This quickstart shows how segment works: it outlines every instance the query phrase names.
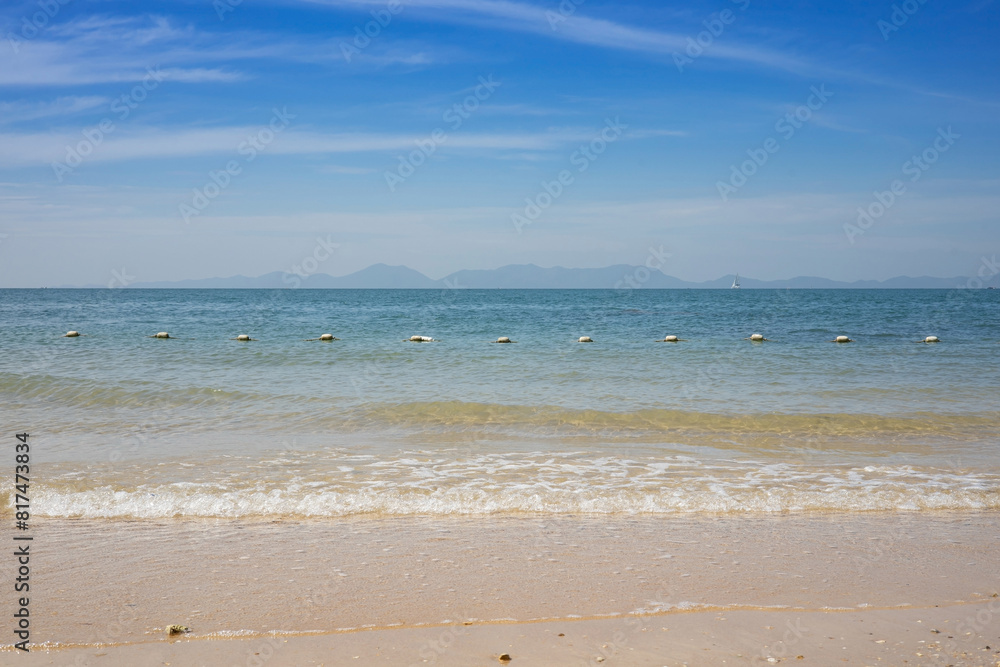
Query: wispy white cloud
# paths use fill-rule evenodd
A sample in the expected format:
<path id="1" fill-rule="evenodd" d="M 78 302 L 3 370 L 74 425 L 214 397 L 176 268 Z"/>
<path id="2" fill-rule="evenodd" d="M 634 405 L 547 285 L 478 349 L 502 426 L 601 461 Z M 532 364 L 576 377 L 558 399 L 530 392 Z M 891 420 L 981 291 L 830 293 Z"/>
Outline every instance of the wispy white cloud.
<path id="1" fill-rule="evenodd" d="M 558 3 L 537 5 L 509 0 L 407 0 L 403 5 L 407 13 L 418 13 L 430 19 L 447 23 L 471 24 L 478 27 L 530 33 L 557 40 L 603 48 L 641 53 L 671 61 L 674 53 L 684 53 L 692 39 L 702 30 L 702 26 L 673 31 L 668 31 L 637 27 L 585 15 L 585 9 L 580 9 L 567 16 L 558 15 Z M 782 71 L 798 75 L 836 80 L 847 80 L 895 88 L 922 95 L 950 98 L 956 96 L 950 93 L 925 89 L 894 78 L 878 76 L 863 68 L 814 61 L 788 51 L 764 46 L 758 43 L 741 43 L 727 34 L 703 50 L 700 58 Z M 346 9 L 364 9 L 384 6 L 386 0 L 296 0 L 302 3 Z M 787 44 L 794 35 L 773 35 L 774 40 Z M 996 106 L 996 102 L 988 101 L 982 103 Z M 764 33 L 774 33 L 769 27 Z"/>
<path id="2" fill-rule="evenodd" d="M 184 83 L 220 83 L 240 81 L 248 78 L 245 74 L 216 68 L 169 68 L 158 70 L 165 80 Z"/>
<path id="3" fill-rule="evenodd" d="M 108 98 L 100 96 L 65 96 L 50 101 L 32 102 L 26 101 L 0 102 L 0 124 L 55 117 L 72 115 L 111 103 Z"/>
<path id="4" fill-rule="evenodd" d="M 124 129 L 108 135 L 86 160 L 100 162 L 235 153 L 242 142 L 261 131 L 258 126 L 166 130 L 162 128 Z M 267 154 L 332 154 L 414 150 L 417 140 L 426 140 L 426 134 L 378 133 L 329 133 L 292 129 L 284 132 L 267 147 Z M 539 132 L 511 133 L 460 133 L 448 137 L 442 149 L 473 150 L 488 150 L 506 153 L 513 151 L 549 151 L 593 139 L 593 130 L 584 128 L 557 128 Z M 33 165 L 46 165 L 65 158 L 68 146 L 74 146 L 84 138 L 80 132 L 9 132 L 0 134 L 0 167 L 19 167 Z"/>
<path id="5" fill-rule="evenodd" d="M 685 32 L 667 32 L 630 26 L 603 19 L 588 17 L 579 10 L 568 16 L 562 16 L 553 11 L 556 6 L 540 6 L 506 0 L 408 0 L 404 5 L 405 10 L 432 13 L 433 18 L 444 22 L 485 24 L 491 27 L 548 36 L 554 39 L 601 47 L 665 56 L 682 51 L 687 47 L 689 35 Z M 716 43 L 704 51 L 704 57 L 743 62 L 791 71 L 802 72 L 811 69 L 811 65 L 799 57 L 757 46 Z M 364 8 L 384 5 L 384 0 L 300 0 L 307 3 L 344 8 Z M 555 21 L 551 20 L 554 15 L 560 17 Z"/>
<path id="6" fill-rule="evenodd" d="M 114 17 L 92 16 L 51 26 L 43 35 L 30 40 L 22 40 L 17 47 L 0 49 L 0 86 L 83 85 L 112 82 L 135 82 L 147 76 L 147 67 L 160 67 L 172 80 L 190 83 L 236 81 L 246 76 L 221 66 L 215 67 L 205 64 L 241 58 L 266 57 L 274 53 L 274 47 L 235 43 L 186 27 L 177 27 L 163 17 Z"/>
<path id="7" fill-rule="evenodd" d="M 646 198 L 638 200 L 589 200 L 565 202 L 547 211 L 545 218 L 529 231 L 538 234 L 608 230 L 608 220 L 630 220 L 629 234 L 640 237 L 704 228 L 739 229 L 749 226 L 789 229 L 811 234 L 820 228 L 843 240 L 842 223 L 855 219 L 857 206 L 870 200 L 870 191 L 827 192 L 781 192 L 720 202 L 717 197 Z M 119 218 L 137 224 L 146 219 L 153 230 L 174 219 L 159 217 L 165 204 L 172 216 L 177 200 L 190 194 L 187 187 L 61 185 L 40 183 L 0 183 L 0 214 L 8 219 L 49 220 L 54 230 L 61 221 L 88 219 L 104 221 Z M 366 231 L 400 232 L 419 222 L 433 228 L 477 222 L 505 222 L 499 232 L 521 242 L 508 224 L 512 206 L 438 206 L 422 208 L 386 206 L 359 212 L 350 207 L 313 210 L 290 207 L 283 201 L 258 213 L 204 215 L 203 220 L 214 219 L 244 230 L 305 231 L 317 228 L 316 219 L 349 226 L 353 222 Z M 879 225 L 933 224 L 945 235 L 950 224 L 969 224 L 992 220 L 1000 202 L 997 180 L 927 179 L 921 192 L 909 193 Z M 337 173 L 361 173 L 366 169 L 328 165 L 322 169 Z M 911 211 L 920 216 L 913 220 Z"/>
<path id="8" fill-rule="evenodd" d="M 95 44 L 104 44 L 111 37 L 125 44 L 144 45 L 182 39 L 190 40 L 196 34 L 194 28 L 190 26 L 181 28 L 174 25 L 164 16 L 151 16 L 146 19 L 134 16 L 88 15 L 64 22 L 55 24 L 48 28 L 48 34 L 65 39 L 72 39 Z"/>
<path id="9" fill-rule="evenodd" d="M 33 39 L 19 41 L 16 48 L 0 48 L 0 86 L 73 86 L 113 82 L 130 82 L 141 80 L 150 66 L 159 67 L 173 81 L 187 83 L 214 83 L 240 81 L 251 77 L 245 72 L 234 69 L 233 63 L 278 60 L 285 62 L 346 66 L 338 39 L 292 38 L 281 33 L 203 30 L 158 16 L 89 16 L 50 26 L 43 34 Z M 392 42 L 378 45 L 357 55 L 354 64 L 377 67 L 394 65 L 423 66 L 440 61 L 442 54 L 432 53 L 433 45 Z"/>
<path id="10" fill-rule="evenodd" d="M 420 67 L 435 64 L 441 60 L 438 56 L 433 55 L 420 47 L 415 47 L 415 50 L 410 50 L 397 48 L 369 49 L 353 55 L 351 62 L 353 66 L 385 67 L 397 65 L 413 67 Z M 296 58 L 305 62 L 345 62 L 338 47 L 331 47 L 324 56 L 320 52 L 314 51 L 310 54 L 301 54 Z"/>

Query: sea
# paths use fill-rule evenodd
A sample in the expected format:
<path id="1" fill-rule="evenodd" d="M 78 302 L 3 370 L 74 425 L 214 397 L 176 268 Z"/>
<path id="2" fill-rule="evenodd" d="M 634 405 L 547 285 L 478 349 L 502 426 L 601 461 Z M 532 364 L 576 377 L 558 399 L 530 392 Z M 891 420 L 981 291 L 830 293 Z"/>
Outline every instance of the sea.
<path id="1" fill-rule="evenodd" d="M 786 513 L 981 511 L 1000 509 L 1000 291 L 956 290 L 310 290 L 86 289 L 0 290 L 0 424 L 13 471 L 15 433 L 30 433 L 32 517 L 160 522 L 208 518 L 256 521 L 330 519 L 347 517 L 768 515 Z M 13 514 L 13 487 L 1 489 L 3 513 Z M 414 335 L 433 338 L 433 342 L 409 342 Z M 312 341 L 329 332 L 337 341 Z"/>

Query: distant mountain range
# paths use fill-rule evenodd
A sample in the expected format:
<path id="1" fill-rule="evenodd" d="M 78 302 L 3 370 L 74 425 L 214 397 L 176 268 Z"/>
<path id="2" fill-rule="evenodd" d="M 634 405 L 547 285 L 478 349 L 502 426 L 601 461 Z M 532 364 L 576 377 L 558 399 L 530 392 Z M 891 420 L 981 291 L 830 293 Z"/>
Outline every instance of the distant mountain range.
<path id="1" fill-rule="evenodd" d="M 506 266 L 490 270 L 460 270 L 440 280 L 434 280 L 409 267 L 375 264 L 352 274 L 336 277 L 325 274 L 301 275 L 278 271 L 255 277 L 239 276 L 170 282 L 137 282 L 127 286 L 131 288 L 323 288 L 382 288 L 444 289 L 455 288 L 496 289 L 550 289 L 567 288 L 590 289 L 640 288 L 665 289 L 725 289 L 731 287 L 734 276 L 730 275 L 703 282 L 689 282 L 643 267 L 622 264 L 601 268 L 572 269 L 560 267 L 544 268 L 531 264 Z M 836 281 L 824 278 L 803 276 L 784 280 L 764 281 L 742 276 L 740 282 L 743 289 L 806 288 L 952 288 L 966 285 L 967 278 L 906 277 L 902 276 L 882 281 L 866 280 L 851 282 Z M 995 286 L 1000 282 L 1000 276 L 993 276 L 989 283 Z M 99 284 L 86 287 L 104 287 Z"/>

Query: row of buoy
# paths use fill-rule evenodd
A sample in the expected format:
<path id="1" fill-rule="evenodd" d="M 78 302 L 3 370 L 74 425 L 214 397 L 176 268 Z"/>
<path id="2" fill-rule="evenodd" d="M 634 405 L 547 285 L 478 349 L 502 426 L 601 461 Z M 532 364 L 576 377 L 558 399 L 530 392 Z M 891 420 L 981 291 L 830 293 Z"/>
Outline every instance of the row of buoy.
<path id="1" fill-rule="evenodd" d="M 427 343 L 439 341 L 431 337 L 418 335 L 414 335 L 403 342 Z M 684 342 L 689 339 L 682 339 L 675 335 L 666 335 L 663 339 L 659 339 L 655 342 L 671 343 Z M 328 333 L 324 333 L 317 338 L 303 340 L 310 341 L 320 341 L 327 342 L 341 340 Z M 756 332 L 743 340 L 749 340 L 756 343 L 773 341 Z M 841 335 L 827 342 L 842 343 L 851 343 L 856 341 L 845 335 Z M 243 342 L 258 341 L 246 334 L 241 334 L 229 340 Z M 171 339 L 176 338 L 167 332 L 159 332 L 147 337 L 161 339 Z M 936 343 L 941 342 L 938 337 L 933 335 L 916 342 L 921 343 Z M 517 343 L 506 336 L 501 336 L 493 343 L 502 344 Z M 578 338 L 578 343 L 594 343 L 593 339 L 588 336 L 582 336 Z M 62 336 L 74 338 L 83 335 L 77 331 L 73 330 L 68 332 Z"/>

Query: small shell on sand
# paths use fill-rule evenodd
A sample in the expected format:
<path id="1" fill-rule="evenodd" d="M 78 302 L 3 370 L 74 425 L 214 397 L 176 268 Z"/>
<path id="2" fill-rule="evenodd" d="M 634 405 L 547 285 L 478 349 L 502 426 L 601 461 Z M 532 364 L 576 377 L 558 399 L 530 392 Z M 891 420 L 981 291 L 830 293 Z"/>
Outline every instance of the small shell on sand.
<path id="1" fill-rule="evenodd" d="M 177 624 L 173 624 L 166 627 L 167 634 L 172 636 L 189 632 L 191 630 L 186 626 Z"/>
<path id="2" fill-rule="evenodd" d="M 578 340 L 578 342 L 583 343 L 591 343 L 594 341 L 588 336 L 581 336 Z"/>
<path id="3" fill-rule="evenodd" d="M 79 337 L 80 335 L 81 334 L 77 331 L 73 330 L 72 331 L 68 331 L 63 337 Z"/>

